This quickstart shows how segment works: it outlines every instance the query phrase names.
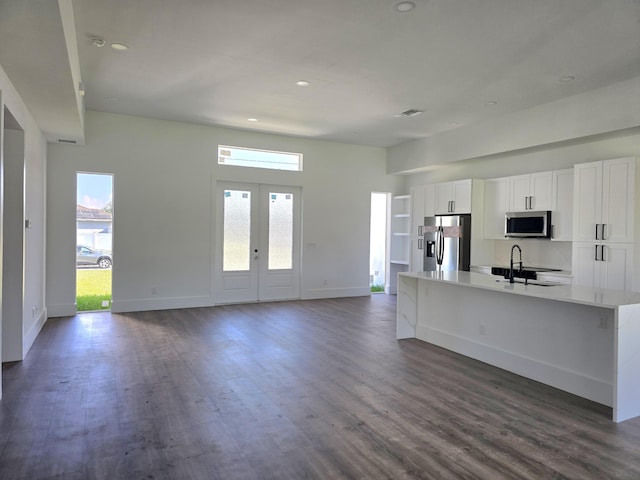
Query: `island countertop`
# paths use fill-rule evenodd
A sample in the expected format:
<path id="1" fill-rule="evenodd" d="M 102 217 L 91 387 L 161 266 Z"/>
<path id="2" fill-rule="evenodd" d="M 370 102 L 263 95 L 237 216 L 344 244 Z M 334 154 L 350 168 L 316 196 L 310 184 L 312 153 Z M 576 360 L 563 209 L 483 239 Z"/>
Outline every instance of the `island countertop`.
<path id="1" fill-rule="evenodd" d="M 431 271 L 429 272 L 400 272 L 400 276 L 438 282 L 453 283 L 463 286 L 527 296 L 605 308 L 616 308 L 620 306 L 640 304 L 640 292 L 635 292 L 601 289 L 561 284 L 550 286 L 543 286 L 532 284 L 512 283 L 498 276 L 462 271 Z"/>

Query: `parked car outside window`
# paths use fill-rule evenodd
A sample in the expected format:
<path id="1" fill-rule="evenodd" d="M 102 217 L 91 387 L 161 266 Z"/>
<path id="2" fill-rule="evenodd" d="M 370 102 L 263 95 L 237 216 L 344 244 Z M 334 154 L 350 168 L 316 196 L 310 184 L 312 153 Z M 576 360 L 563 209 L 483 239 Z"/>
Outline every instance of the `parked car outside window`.
<path id="1" fill-rule="evenodd" d="M 77 265 L 95 265 L 101 268 L 110 268 L 112 265 L 112 259 L 111 255 L 106 253 L 95 250 L 83 245 L 77 245 L 77 257 L 76 261 Z"/>

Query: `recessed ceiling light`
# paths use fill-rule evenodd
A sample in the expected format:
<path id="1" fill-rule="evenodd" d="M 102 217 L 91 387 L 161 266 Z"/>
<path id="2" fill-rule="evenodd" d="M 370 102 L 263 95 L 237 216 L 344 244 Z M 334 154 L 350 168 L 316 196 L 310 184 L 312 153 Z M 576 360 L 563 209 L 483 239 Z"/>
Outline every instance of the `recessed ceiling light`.
<path id="1" fill-rule="evenodd" d="M 564 83 L 574 81 L 576 77 L 574 76 L 564 76 L 559 79 L 560 82 Z"/>
<path id="2" fill-rule="evenodd" d="M 251 122 L 256 122 L 259 120 L 255 118 L 248 118 L 248 121 Z"/>
<path id="3" fill-rule="evenodd" d="M 408 12 L 416 8 L 416 4 L 410 1 L 402 1 L 400 2 L 395 4 L 394 7 L 396 11 L 404 13 L 404 12 Z"/>
<path id="4" fill-rule="evenodd" d="M 312 84 L 308 81 L 304 80 L 300 80 L 296 82 L 296 85 L 302 87 L 306 87 L 311 85 Z"/>
<path id="5" fill-rule="evenodd" d="M 105 98 L 109 101 L 113 101 L 117 100 L 117 97 L 111 96 L 109 96 Z"/>
<path id="6" fill-rule="evenodd" d="M 459 122 L 453 121 L 451 122 L 449 122 L 449 126 L 454 126 L 452 127 L 459 126 Z"/>
<path id="7" fill-rule="evenodd" d="M 489 101 L 485 103 L 485 106 L 494 106 L 498 104 L 498 102 L 496 101 Z"/>
<path id="8" fill-rule="evenodd" d="M 120 51 L 125 51 L 129 49 L 130 48 L 126 45 L 121 43 L 111 43 L 110 45 L 112 49 Z"/>

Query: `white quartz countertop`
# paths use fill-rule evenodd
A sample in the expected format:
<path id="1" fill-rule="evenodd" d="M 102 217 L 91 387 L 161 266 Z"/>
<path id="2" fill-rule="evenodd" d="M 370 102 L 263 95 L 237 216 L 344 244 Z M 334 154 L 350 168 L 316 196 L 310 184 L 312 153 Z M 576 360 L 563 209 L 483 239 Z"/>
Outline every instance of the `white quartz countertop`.
<path id="1" fill-rule="evenodd" d="M 429 281 L 457 284 L 463 286 L 532 297 L 587 305 L 606 308 L 615 308 L 625 305 L 631 305 L 640 304 L 640 292 L 631 292 L 615 290 L 598 289 L 568 285 L 541 286 L 537 285 L 518 283 L 511 284 L 503 279 L 496 276 L 464 271 L 448 271 L 444 272 L 432 271 L 430 272 L 402 272 L 398 274 L 403 277 L 414 278 Z"/>

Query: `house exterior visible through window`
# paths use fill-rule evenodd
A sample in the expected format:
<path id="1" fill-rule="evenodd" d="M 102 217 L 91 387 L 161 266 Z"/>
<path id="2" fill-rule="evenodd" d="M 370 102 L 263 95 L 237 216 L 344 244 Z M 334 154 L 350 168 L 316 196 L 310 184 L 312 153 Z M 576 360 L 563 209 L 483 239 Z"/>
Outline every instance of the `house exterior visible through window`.
<path id="1" fill-rule="evenodd" d="M 303 155 L 299 153 L 281 152 L 229 146 L 218 145 L 218 164 L 247 167 L 281 170 L 294 171 L 302 171 L 302 163 Z"/>

